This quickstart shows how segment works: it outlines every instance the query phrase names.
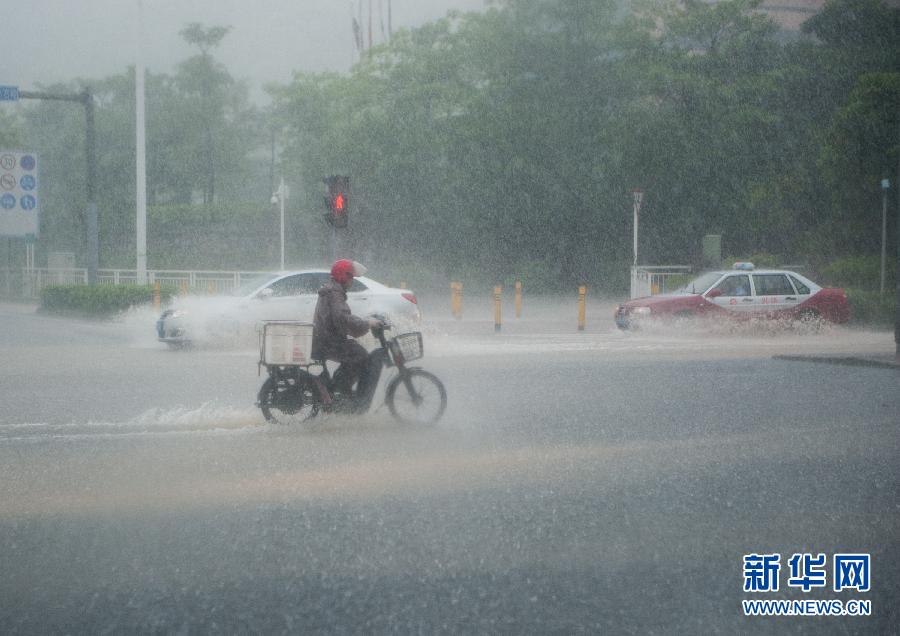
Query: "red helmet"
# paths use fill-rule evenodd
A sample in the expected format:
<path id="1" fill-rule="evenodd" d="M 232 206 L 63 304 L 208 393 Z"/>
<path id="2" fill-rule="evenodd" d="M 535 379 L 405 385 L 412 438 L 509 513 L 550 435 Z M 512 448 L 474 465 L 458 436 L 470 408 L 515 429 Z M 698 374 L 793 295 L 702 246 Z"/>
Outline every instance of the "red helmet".
<path id="1" fill-rule="evenodd" d="M 342 285 L 349 285 L 354 276 L 360 276 L 365 273 L 366 268 L 357 262 L 347 259 L 340 259 L 335 262 L 331 269 L 331 277 L 336 281 Z"/>

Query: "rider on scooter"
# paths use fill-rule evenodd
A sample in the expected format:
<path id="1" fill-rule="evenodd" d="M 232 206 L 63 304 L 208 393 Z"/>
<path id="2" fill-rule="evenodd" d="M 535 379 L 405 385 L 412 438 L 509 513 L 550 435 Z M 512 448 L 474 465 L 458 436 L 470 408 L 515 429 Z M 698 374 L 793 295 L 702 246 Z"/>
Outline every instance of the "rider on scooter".
<path id="1" fill-rule="evenodd" d="M 332 360 L 340 363 L 343 385 L 339 389 L 350 395 L 354 381 L 358 380 L 357 397 L 363 399 L 373 387 L 368 387 L 371 376 L 369 355 L 364 347 L 352 339 L 364 335 L 369 329 L 382 327 L 383 323 L 376 319 L 366 319 L 353 315 L 347 302 L 347 291 L 350 287 L 354 277 L 363 275 L 367 269 L 360 264 L 347 258 L 335 261 L 331 269 L 331 278 L 318 292 L 319 297 L 315 308 L 312 347 L 312 358 L 316 360 Z"/>

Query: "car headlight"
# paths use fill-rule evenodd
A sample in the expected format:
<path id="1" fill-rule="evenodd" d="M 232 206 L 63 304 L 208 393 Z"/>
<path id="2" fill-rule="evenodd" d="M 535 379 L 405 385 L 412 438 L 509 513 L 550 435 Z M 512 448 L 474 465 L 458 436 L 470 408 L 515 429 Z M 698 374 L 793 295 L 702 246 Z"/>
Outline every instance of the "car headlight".
<path id="1" fill-rule="evenodd" d="M 650 315 L 651 311 L 650 307 L 636 307 L 631 310 L 631 313 L 637 315 Z"/>

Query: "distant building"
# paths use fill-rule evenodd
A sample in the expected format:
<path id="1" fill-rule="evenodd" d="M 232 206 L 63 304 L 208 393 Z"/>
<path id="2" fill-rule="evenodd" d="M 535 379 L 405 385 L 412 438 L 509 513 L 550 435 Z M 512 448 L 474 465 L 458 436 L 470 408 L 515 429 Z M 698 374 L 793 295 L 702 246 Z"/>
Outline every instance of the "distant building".
<path id="1" fill-rule="evenodd" d="M 826 0 L 765 0 L 759 8 L 760 11 L 768 15 L 782 30 L 792 32 L 799 32 L 803 23 L 822 9 Z"/>
<path id="2" fill-rule="evenodd" d="M 758 10 L 768 15 L 787 34 L 795 34 L 800 32 L 804 22 L 817 13 L 824 7 L 826 0 L 764 0 Z M 900 8 L 900 0 L 882 0 L 885 5 L 895 8 Z"/>

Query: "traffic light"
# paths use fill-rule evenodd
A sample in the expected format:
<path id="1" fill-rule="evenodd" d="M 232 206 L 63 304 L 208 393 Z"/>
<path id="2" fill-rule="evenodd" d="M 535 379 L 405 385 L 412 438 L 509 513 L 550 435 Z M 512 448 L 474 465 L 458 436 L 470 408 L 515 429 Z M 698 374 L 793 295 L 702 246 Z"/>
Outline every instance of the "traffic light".
<path id="1" fill-rule="evenodd" d="M 326 220 L 335 227 L 344 228 L 348 226 L 349 206 L 350 176 L 333 175 L 322 179 L 328 189 L 328 193 L 325 198 L 325 203 L 328 210 L 326 214 Z"/>

